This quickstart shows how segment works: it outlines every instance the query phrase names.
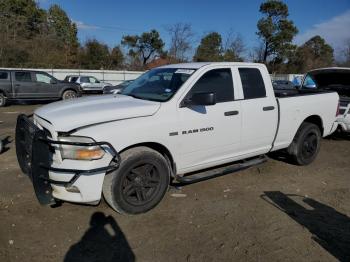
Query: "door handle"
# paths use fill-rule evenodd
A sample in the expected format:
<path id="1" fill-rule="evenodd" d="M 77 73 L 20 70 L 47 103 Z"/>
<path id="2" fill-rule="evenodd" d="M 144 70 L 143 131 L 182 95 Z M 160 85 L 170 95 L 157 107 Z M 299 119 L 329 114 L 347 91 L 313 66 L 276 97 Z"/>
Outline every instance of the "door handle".
<path id="1" fill-rule="evenodd" d="M 275 107 L 273 106 L 265 106 L 267 107 L 263 107 L 263 111 L 270 111 L 275 109 Z"/>
<path id="2" fill-rule="evenodd" d="M 239 113 L 239 111 L 228 111 L 224 113 L 225 116 L 229 116 L 238 115 Z"/>

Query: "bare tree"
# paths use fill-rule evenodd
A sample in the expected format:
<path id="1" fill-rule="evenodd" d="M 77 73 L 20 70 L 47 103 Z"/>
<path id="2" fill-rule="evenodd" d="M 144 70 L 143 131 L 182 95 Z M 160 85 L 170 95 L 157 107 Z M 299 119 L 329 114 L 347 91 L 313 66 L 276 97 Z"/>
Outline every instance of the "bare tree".
<path id="1" fill-rule="evenodd" d="M 265 47 L 263 43 L 260 43 L 259 45 L 253 48 L 254 49 L 249 52 L 249 59 L 253 62 L 263 62 L 264 58 L 264 55 Z"/>
<path id="2" fill-rule="evenodd" d="M 350 39 L 348 39 L 345 43 L 344 47 L 345 45 L 345 47 L 343 51 L 344 57 L 345 59 L 344 66 L 350 66 Z"/>
<path id="3" fill-rule="evenodd" d="M 245 46 L 242 36 L 240 34 L 236 33 L 232 30 L 230 30 L 223 45 L 224 55 L 224 60 L 227 61 L 243 61 L 244 59 L 244 53 L 246 49 Z"/>
<path id="4" fill-rule="evenodd" d="M 166 29 L 170 35 L 171 37 L 171 42 L 169 52 L 169 57 L 175 61 L 178 62 L 182 62 L 187 60 L 187 56 L 188 52 L 192 49 L 191 43 L 192 44 L 194 33 L 193 33 L 191 24 L 183 23 L 177 23 L 175 24 L 167 27 Z"/>

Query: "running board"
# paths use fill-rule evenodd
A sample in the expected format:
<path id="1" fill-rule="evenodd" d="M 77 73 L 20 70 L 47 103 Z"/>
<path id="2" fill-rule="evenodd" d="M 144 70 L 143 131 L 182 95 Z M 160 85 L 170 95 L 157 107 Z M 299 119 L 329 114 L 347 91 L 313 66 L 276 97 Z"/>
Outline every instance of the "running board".
<path id="1" fill-rule="evenodd" d="M 239 163 L 233 164 L 227 166 L 212 169 L 194 173 L 194 174 L 182 176 L 183 177 L 177 176 L 176 177 L 176 181 L 181 184 L 190 184 L 206 180 L 213 178 L 222 176 L 246 169 L 253 166 L 261 164 L 267 161 L 267 157 L 265 156 L 262 156 L 255 158 Z"/>

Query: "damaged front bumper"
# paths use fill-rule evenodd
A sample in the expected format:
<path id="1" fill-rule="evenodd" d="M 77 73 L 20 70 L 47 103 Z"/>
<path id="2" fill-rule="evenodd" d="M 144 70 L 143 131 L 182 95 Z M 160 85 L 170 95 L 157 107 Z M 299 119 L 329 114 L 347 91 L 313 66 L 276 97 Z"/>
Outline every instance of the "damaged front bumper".
<path id="1" fill-rule="evenodd" d="M 16 134 L 16 151 L 17 157 L 21 170 L 31 178 L 35 193 L 40 204 L 45 205 L 56 203 L 52 188 L 56 188 L 62 191 L 62 187 L 65 189 L 72 188 L 74 184 L 82 175 L 86 176 L 104 173 L 112 171 L 118 168 L 120 161 L 120 157 L 118 153 L 110 143 L 106 142 L 94 142 L 88 143 L 61 141 L 51 140 L 49 133 L 35 125 L 28 116 L 22 114 L 17 117 Z M 83 146 L 101 146 L 108 149 L 108 151 L 112 156 L 112 160 L 109 165 L 90 169 L 75 169 L 55 167 L 52 164 L 52 157 L 55 152 L 55 147 L 60 145 Z M 68 181 L 62 181 L 50 179 L 50 173 L 73 174 Z M 83 202 L 85 201 L 76 200 L 68 198 L 64 200 L 79 202 Z"/>

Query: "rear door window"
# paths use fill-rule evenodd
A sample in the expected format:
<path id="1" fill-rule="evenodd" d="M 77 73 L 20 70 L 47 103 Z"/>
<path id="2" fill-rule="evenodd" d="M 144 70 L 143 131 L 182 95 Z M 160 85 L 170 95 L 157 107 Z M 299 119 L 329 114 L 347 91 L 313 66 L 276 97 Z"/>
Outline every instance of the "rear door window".
<path id="1" fill-rule="evenodd" d="M 239 72 L 242 83 L 242 86 L 244 95 L 244 99 L 248 99 L 261 98 L 266 97 L 266 91 L 263 79 L 260 70 L 256 68 L 238 68 Z"/>
<path id="2" fill-rule="evenodd" d="M 233 82 L 232 78 L 231 69 L 227 68 L 222 69 L 214 69 L 207 72 L 195 83 L 190 92 L 190 94 L 197 93 L 211 92 L 216 94 L 216 102 L 218 103 L 223 102 L 234 101 L 234 95 Z"/>
<path id="3" fill-rule="evenodd" d="M 80 80 L 81 83 L 89 83 L 90 82 L 88 77 L 81 77 Z"/>
<path id="4" fill-rule="evenodd" d="M 71 77 L 70 82 L 71 82 L 75 83 L 78 79 L 78 77 Z"/>
<path id="5" fill-rule="evenodd" d="M 32 82 L 32 80 L 31 73 L 29 72 L 15 72 L 15 80 L 21 82 Z"/>

